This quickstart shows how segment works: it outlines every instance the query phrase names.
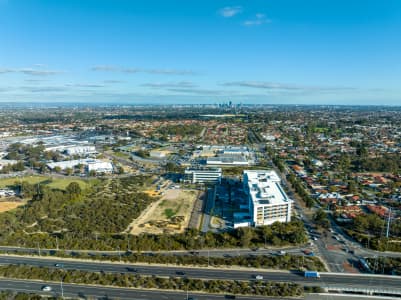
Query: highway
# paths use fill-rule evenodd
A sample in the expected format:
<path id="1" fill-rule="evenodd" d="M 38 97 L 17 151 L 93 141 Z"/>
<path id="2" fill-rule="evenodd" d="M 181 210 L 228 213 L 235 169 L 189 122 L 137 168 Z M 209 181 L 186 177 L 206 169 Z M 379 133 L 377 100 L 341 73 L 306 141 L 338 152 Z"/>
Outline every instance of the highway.
<path id="1" fill-rule="evenodd" d="M 94 297 L 100 299 L 115 299 L 148 300 L 183 300 L 187 299 L 187 293 L 184 291 L 179 292 L 175 291 L 146 290 L 123 288 L 107 287 L 84 285 L 67 284 L 63 283 L 63 296 L 87 299 L 89 297 Z M 0 290 L 11 290 L 17 292 L 32 293 L 51 296 L 62 296 L 60 283 L 52 282 L 48 283 L 29 280 L 20 280 L 6 279 L 0 278 Z M 225 299 L 225 295 L 204 294 L 189 292 L 188 296 L 198 300 L 205 300 L 209 299 L 214 300 L 221 299 Z M 236 296 L 236 299 L 247 300 L 271 299 L 271 298 L 252 296 Z M 52 288 L 52 292 L 44 292 L 40 290 L 45 284 Z"/>
<path id="2" fill-rule="evenodd" d="M 295 282 L 303 285 L 327 287 L 334 286 L 339 286 L 361 288 L 376 287 L 387 288 L 401 291 L 401 276 L 368 275 L 358 274 L 326 273 L 321 273 L 321 279 L 304 278 L 301 273 L 297 272 L 256 270 L 246 269 L 199 268 L 189 267 L 134 264 L 106 263 L 100 262 L 92 262 L 73 260 L 64 260 L 27 257 L 0 256 L 0 264 L 23 264 L 55 268 L 55 263 L 62 263 L 65 270 L 78 270 L 96 272 L 127 273 L 143 275 L 170 276 L 206 279 L 247 280 L 254 280 L 255 275 L 263 275 L 263 281 Z"/>

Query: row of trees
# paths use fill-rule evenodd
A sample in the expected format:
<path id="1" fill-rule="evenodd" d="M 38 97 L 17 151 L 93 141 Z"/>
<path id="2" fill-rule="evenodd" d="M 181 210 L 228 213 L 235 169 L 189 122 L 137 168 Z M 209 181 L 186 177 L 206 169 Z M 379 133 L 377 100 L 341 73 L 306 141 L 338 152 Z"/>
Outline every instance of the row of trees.
<path id="1" fill-rule="evenodd" d="M 401 275 L 401 258 L 399 257 L 388 257 L 383 256 L 379 257 L 371 257 L 365 258 L 374 273 L 379 273 L 391 275 Z"/>
<path id="2" fill-rule="evenodd" d="M 401 252 L 401 243 L 399 242 L 401 237 L 401 221 L 397 219 L 391 221 L 389 229 L 390 238 L 385 237 L 387 229 L 387 220 L 379 217 L 378 215 L 372 214 L 362 215 L 356 217 L 351 225 L 345 226 L 348 234 L 352 236 L 356 239 L 362 244 L 368 247 L 376 250 L 385 251 L 396 251 Z"/>
<path id="3" fill-rule="evenodd" d="M 23 161 L 18 161 L 17 163 L 13 164 L 4 165 L 0 170 L 0 173 L 6 174 L 12 172 L 16 172 L 23 171 L 25 169 Z"/>
<path id="4" fill-rule="evenodd" d="M 311 207 L 314 205 L 314 201 L 307 190 L 305 188 L 301 182 L 295 175 L 291 173 L 287 177 L 288 181 L 289 181 L 296 192 L 303 200 L 306 206 L 310 208 Z"/>
<path id="5" fill-rule="evenodd" d="M 0 300 L 39 300 L 43 299 L 50 300 L 60 300 L 63 298 L 59 297 L 51 297 L 38 295 L 31 293 L 27 293 L 11 291 L 1 291 L 0 294 Z"/>
<path id="6" fill-rule="evenodd" d="M 61 257 L 72 257 L 82 259 L 104 260 L 111 261 L 122 261 L 132 263 L 174 264 L 181 265 L 214 266 L 237 266 L 268 269 L 289 270 L 300 270 L 304 269 L 309 270 L 324 271 L 326 270 L 319 258 L 306 256 L 292 255 L 287 254 L 282 256 L 252 255 L 234 256 L 226 255 L 225 257 L 205 256 L 200 256 L 196 254 L 190 255 L 177 255 L 146 253 L 137 253 L 129 251 L 123 252 L 119 254 L 105 256 L 101 254 L 82 252 L 74 252 L 56 251 L 50 255 Z"/>

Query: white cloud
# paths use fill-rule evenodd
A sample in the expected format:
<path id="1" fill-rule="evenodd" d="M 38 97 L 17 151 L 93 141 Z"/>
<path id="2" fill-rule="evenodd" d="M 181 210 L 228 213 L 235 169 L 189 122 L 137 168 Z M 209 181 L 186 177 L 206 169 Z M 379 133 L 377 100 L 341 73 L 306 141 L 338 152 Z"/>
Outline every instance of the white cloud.
<path id="1" fill-rule="evenodd" d="M 48 70 L 41 69 L 27 68 L 16 69 L 18 68 L 0 68 L 0 74 L 15 73 L 21 73 L 25 75 L 38 76 L 44 76 L 55 75 L 63 72 L 60 71 Z"/>
<path id="2" fill-rule="evenodd" d="M 103 82 L 107 84 L 115 84 L 122 83 L 125 81 L 117 80 L 104 80 Z"/>
<path id="3" fill-rule="evenodd" d="M 172 82 L 158 83 L 160 82 L 152 83 L 147 83 L 140 85 L 144 87 L 155 88 L 192 88 L 197 86 L 194 83 L 186 81 L 181 81 L 179 82 Z"/>
<path id="4" fill-rule="evenodd" d="M 92 71 L 107 72 L 131 73 L 145 73 L 150 74 L 171 75 L 195 75 L 196 73 L 190 70 L 167 69 L 148 69 L 136 68 L 124 67 L 105 65 L 98 65 L 100 66 L 95 66 L 91 68 Z"/>
<path id="5" fill-rule="evenodd" d="M 267 18 L 265 14 L 261 13 L 257 13 L 254 19 L 248 20 L 243 22 L 243 25 L 248 26 L 256 26 L 271 22 L 271 20 Z"/>
<path id="6" fill-rule="evenodd" d="M 240 6 L 228 6 L 219 10 L 219 14 L 224 17 L 226 18 L 230 18 L 242 12 L 242 7 Z"/>
<path id="7" fill-rule="evenodd" d="M 203 89 L 197 88 L 168 88 L 167 91 L 173 92 L 186 94 L 203 95 L 221 95 L 226 94 L 226 91 L 220 90 Z"/>
<path id="8" fill-rule="evenodd" d="M 66 86 L 70 87 L 87 88 L 100 88 L 105 86 L 101 84 L 86 84 L 80 83 L 76 83 L 74 84 L 66 84 Z"/>
<path id="9" fill-rule="evenodd" d="M 350 91 L 358 89 L 353 87 L 335 86 L 308 86 L 292 84 L 272 82 L 260 81 L 236 81 L 232 82 L 227 82 L 220 84 L 223 86 L 231 86 L 253 88 L 262 89 L 272 91 L 294 91 L 301 92 L 324 91 L 328 92 L 333 91 Z"/>

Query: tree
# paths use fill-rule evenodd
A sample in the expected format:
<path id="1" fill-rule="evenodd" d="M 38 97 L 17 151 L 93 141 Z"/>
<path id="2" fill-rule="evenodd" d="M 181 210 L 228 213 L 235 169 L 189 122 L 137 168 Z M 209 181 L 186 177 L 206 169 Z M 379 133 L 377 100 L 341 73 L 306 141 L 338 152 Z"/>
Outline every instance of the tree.
<path id="1" fill-rule="evenodd" d="M 66 175 L 68 175 L 69 176 L 73 174 L 73 169 L 71 168 L 67 168 L 65 169 Z"/>
<path id="2" fill-rule="evenodd" d="M 327 228 L 329 227 L 329 220 L 328 220 L 326 212 L 325 213 L 323 209 L 320 209 L 314 214 L 313 219 L 317 225 L 322 227 Z"/>
<path id="3" fill-rule="evenodd" d="M 247 227 L 242 227 L 244 228 L 240 228 L 240 229 L 238 232 L 240 240 L 240 245 L 243 247 L 249 247 L 252 239 L 254 236 L 254 232 L 251 228 Z"/>
<path id="4" fill-rule="evenodd" d="M 76 182 L 72 182 L 67 186 L 66 191 L 67 193 L 71 195 L 80 195 L 82 191 L 80 185 Z"/>

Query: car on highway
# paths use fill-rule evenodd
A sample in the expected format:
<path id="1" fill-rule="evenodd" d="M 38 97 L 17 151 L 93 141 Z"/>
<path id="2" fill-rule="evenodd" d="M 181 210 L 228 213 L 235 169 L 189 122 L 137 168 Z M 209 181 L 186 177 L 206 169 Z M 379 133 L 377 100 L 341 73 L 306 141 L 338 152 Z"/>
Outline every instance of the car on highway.
<path id="1" fill-rule="evenodd" d="M 236 296 L 234 295 L 225 295 L 225 299 L 236 299 Z"/>
<path id="2" fill-rule="evenodd" d="M 258 280 L 263 280 L 263 276 L 261 275 L 255 275 L 255 279 Z"/>
<path id="3" fill-rule="evenodd" d="M 125 268 L 127 269 L 127 271 L 131 272 L 135 272 L 139 271 L 135 268 L 129 267 Z"/>
<path id="4" fill-rule="evenodd" d="M 180 276 L 185 275 L 185 272 L 181 271 L 176 271 L 176 275 L 182 275 Z"/>
<path id="5" fill-rule="evenodd" d="M 52 289 L 51 287 L 46 285 L 47 286 L 44 286 L 40 289 L 43 291 L 49 292 L 53 290 Z"/>
<path id="6" fill-rule="evenodd" d="M 55 267 L 59 267 L 62 268 L 65 266 L 61 263 L 57 263 L 56 262 Z"/>

